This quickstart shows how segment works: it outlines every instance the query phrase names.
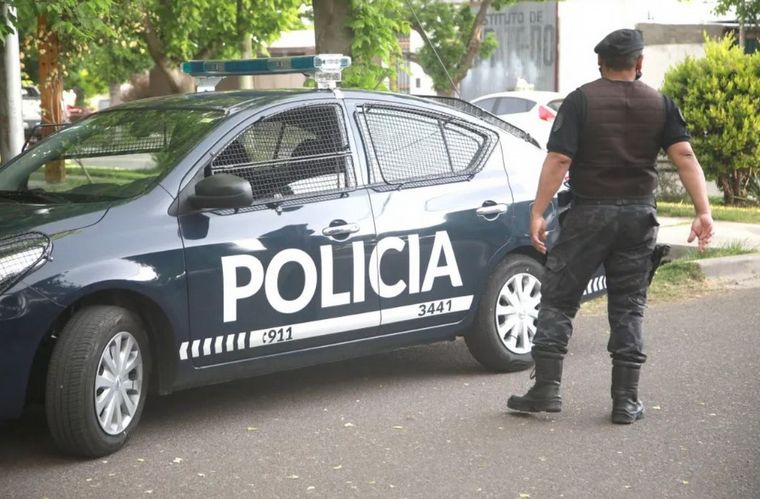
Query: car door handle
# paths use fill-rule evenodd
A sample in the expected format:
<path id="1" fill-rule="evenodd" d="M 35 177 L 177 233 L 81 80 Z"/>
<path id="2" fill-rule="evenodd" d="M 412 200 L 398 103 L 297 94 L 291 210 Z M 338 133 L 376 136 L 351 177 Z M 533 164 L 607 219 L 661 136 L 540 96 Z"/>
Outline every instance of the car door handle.
<path id="1" fill-rule="evenodd" d="M 325 227 L 322 231 L 323 235 L 329 237 L 333 237 L 337 236 L 350 234 L 358 232 L 360 229 L 359 225 L 354 223 L 347 223 L 347 224 Z"/>
<path id="2" fill-rule="evenodd" d="M 506 204 L 489 204 L 479 207 L 476 211 L 477 215 L 484 216 L 493 216 L 502 214 L 506 212 L 508 208 Z"/>

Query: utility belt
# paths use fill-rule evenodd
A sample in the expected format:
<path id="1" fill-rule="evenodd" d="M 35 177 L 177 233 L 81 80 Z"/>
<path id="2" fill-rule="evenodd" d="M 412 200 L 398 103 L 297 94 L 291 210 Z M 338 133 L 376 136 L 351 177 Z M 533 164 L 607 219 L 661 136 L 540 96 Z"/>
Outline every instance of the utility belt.
<path id="1" fill-rule="evenodd" d="M 581 196 L 576 193 L 572 193 L 572 203 L 575 205 L 587 205 L 610 206 L 641 205 L 646 205 L 656 207 L 656 200 L 654 194 L 641 197 L 615 198 L 597 198 Z"/>

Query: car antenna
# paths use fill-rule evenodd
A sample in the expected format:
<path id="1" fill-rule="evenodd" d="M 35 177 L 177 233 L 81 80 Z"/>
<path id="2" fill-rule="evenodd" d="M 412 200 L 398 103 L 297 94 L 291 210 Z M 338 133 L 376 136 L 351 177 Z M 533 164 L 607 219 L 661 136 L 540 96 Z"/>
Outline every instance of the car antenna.
<path id="1" fill-rule="evenodd" d="M 462 98 L 459 91 L 435 47 L 431 42 L 423 26 L 418 17 L 410 0 L 405 0 L 407 5 L 415 19 L 416 23 L 420 30 L 422 37 L 434 53 L 448 79 L 454 91 L 460 99 Z"/>

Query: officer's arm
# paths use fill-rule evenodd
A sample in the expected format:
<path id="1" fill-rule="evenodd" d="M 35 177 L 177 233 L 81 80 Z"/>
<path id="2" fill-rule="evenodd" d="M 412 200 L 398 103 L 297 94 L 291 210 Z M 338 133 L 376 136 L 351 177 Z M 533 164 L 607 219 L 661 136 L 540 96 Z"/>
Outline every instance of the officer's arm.
<path id="1" fill-rule="evenodd" d="M 549 152 L 546 157 L 543 164 L 536 196 L 531 212 L 531 238 L 533 246 L 542 253 L 546 252 L 545 241 L 546 233 L 545 235 L 546 227 L 543 215 L 555 194 L 560 187 L 572 162 L 571 158 L 563 154 L 554 152 Z"/>
<path id="2" fill-rule="evenodd" d="M 544 160 L 539 180 L 538 188 L 531 215 L 534 216 L 542 216 L 548 207 L 552 199 L 561 186 L 573 159 L 563 154 L 554 152 L 549 152 Z"/>
<path id="3" fill-rule="evenodd" d="M 705 177 L 702 169 L 694 153 L 690 143 L 686 141 L 682 141 L 674 144 L 667 148 L 666 152 L 672 163 L 676 166 L 678 174 L 684 186 L 692 200 L 697 214 L 709 213 L 710 209 L 707 195 Z"/>
<path id="4" fill-rule="evenodd" d="M 695 237 L 699 237 L 699 246 L 700 252 L 709 243 L 712 236 L 712 221 L 704 174 L 689 141 L 680 141 L 669 146 L 666 150 L 668 156 L 677 169 L 678 174 L 695 207 L 696 215 L 688 241 L 692 242 Z"/>

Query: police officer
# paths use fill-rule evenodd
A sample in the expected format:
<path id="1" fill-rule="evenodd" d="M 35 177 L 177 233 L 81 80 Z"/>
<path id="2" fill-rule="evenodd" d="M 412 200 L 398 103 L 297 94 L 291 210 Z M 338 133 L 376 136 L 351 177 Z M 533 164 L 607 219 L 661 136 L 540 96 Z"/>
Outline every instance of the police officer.
<path id="1" fill-rule="evenodd" d="M 544 213 L 569 170 L 573 204 L 563 220 L 559 239 L 547 256 L 540 309 L 532 353 L 535 363 L 535 385 L 523 396 L 510 396 L 507 406 L 514 410 L 532 412 L 559 412 L 561 408 L 560 385 L 563 360 L 572 331 L 572 323 L 587 283 L 600 264 L 604 264 L 607 278 L 610 333 L 608 348 L 612 358 L 612 419 L 613 423 L 630 424 L 643 416 L 644 408 L 638 397 L 639 372 L 647 356 L 643 353 L 642 320 L 658 227 L 654 195 L 657 179 L 656 158 L 661 147 L 668 154 L 693 202 L 696 213 L 688 240 L 697 238 L 700 251 L 710 242 L 713 226 L 703 172 L 692 150 L 683 116 L 672 100 L 638 80 L 641 76 L 643 37 L 639 30 L 621 29 L 608 34 L 596 47 L 601 78 L 582 86 L 568 95 L 555 118 L 531 216 L 531 242 L 539 252 L 546 253 Z"/>

